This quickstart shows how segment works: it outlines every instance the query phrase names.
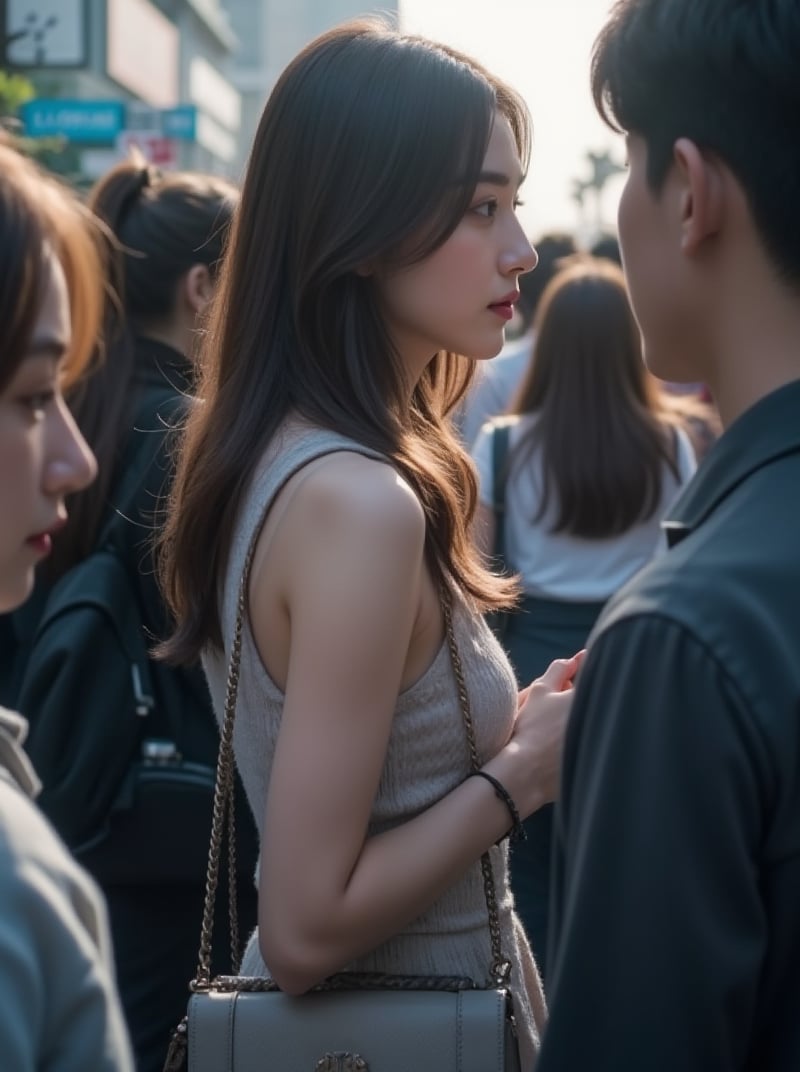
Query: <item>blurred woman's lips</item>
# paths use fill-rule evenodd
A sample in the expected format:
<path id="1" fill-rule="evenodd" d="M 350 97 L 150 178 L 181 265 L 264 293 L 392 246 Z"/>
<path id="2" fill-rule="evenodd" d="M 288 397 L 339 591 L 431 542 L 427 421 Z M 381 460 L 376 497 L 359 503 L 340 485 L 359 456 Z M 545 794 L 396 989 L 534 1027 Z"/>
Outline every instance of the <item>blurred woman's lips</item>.
<path id="1" fill-rule="evenodd" d="M 52 537 L 66 525 L 66 517 L 59 517 L 48 529 L 28 537 L 25 544 L 33 548 L 38 554 L 47 555 L 52 551 Z"/>

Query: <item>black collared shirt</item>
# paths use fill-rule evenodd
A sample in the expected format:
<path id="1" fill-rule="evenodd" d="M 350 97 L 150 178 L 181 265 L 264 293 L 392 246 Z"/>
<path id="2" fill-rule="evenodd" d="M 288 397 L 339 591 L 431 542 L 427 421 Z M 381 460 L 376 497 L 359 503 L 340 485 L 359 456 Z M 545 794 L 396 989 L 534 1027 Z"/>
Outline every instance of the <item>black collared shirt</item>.
<path id="1" fill-rule="evenodd" d="M 714 448 L 665 523 L 672 548 L 642 571 L 607 607 L 596 627 L 578 688 L 565 749 L 562 799 L 557 811 L 549 999 L 551 1015 L 537 1072 L 788 1072 L 800 1069 L 800 380 L 769 395 L 739 418 Z"/>

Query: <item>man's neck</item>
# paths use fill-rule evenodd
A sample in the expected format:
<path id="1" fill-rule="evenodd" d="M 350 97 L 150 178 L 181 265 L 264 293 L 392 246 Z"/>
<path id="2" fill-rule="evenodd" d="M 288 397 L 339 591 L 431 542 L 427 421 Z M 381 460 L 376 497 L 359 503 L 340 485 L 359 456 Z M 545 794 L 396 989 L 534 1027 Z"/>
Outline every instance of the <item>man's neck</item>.
<path id="1" fill-rule="evenodd" d="M 783 386 L 800 379 L 800 299 L 781 295 L 771 300 L 765 295 L 762 302 L 741 305 L 726 320 L 717 336 L 715 347 L 717 358 L 712 358 L 707 372 L 706 381 L 718 408 L 723 425 L 727 427 L 762 398 Z"/>

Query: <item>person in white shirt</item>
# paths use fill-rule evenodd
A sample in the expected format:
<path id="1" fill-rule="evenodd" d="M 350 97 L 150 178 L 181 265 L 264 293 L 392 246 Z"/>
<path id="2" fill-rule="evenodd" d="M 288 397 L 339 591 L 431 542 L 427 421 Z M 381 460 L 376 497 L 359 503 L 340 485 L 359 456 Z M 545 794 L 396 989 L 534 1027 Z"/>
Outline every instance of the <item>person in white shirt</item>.
<path id="1" fill-rule="evenodd" d="M 502 639 L 520 683 L 532 679 L 555 653 L 582 647 L 605 601 L 656 553 L 661 541 L 660 520 L 696 467 L 692 445 L 665 393 L 643 365 L 639 332 L 631 310 L 622 271 L 610 261 L 584 257 L 565 267 L 545 289 L 534 325 L 537 344 L 509 415 L 483 427 L 471 451 L 478 470 L 480 505 L 475 528 L 477 542 L 487 555 L 500 552 L 506 570 L 519 575 L 522 598 L 516 611 L 503 617 Z M 551 809 L 544 810 L 528 821 L 528 838 L 511 856 L 512 889 L 541 969 L 546 973 L 546 940 Z M 505 476 L 503 546 L 496 548 L 494 436 L 501 425 L 508 426 L 508 455 L 500 476 Z"/>

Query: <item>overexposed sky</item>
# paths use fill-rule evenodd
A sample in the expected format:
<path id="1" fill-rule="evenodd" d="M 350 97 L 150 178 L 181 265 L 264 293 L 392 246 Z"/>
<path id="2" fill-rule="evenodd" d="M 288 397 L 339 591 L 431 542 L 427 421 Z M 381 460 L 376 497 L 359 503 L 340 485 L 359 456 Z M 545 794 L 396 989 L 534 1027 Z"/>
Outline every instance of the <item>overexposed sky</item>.
<path id="1" fill-rule="evenodd" d="M 597 224 L 597 207 L 592 193 L 587 194 L 583 216 L 571 195 L 573 179 L 589 179 L 590 168 L 585 151 L 611 148 L 620 164 L 625 157 L 621 137 L 608 130 L 596 115 L 589 88 L 589 60 L 592 44 L 612 5 L 612 0 L 400 0 L 402 28 L 441 40 L 471 54 L 524 95 L 533 116 L 534 144 L 530 173 L 521 195 L 525 204 L 519 212 L 532 238 L 550 229 L 568 228 L 588 242 Z M 615 227 L 616 207 L 623 180 L 617 176 L 608 182 L 600 211 L 605 225 Z"/>

